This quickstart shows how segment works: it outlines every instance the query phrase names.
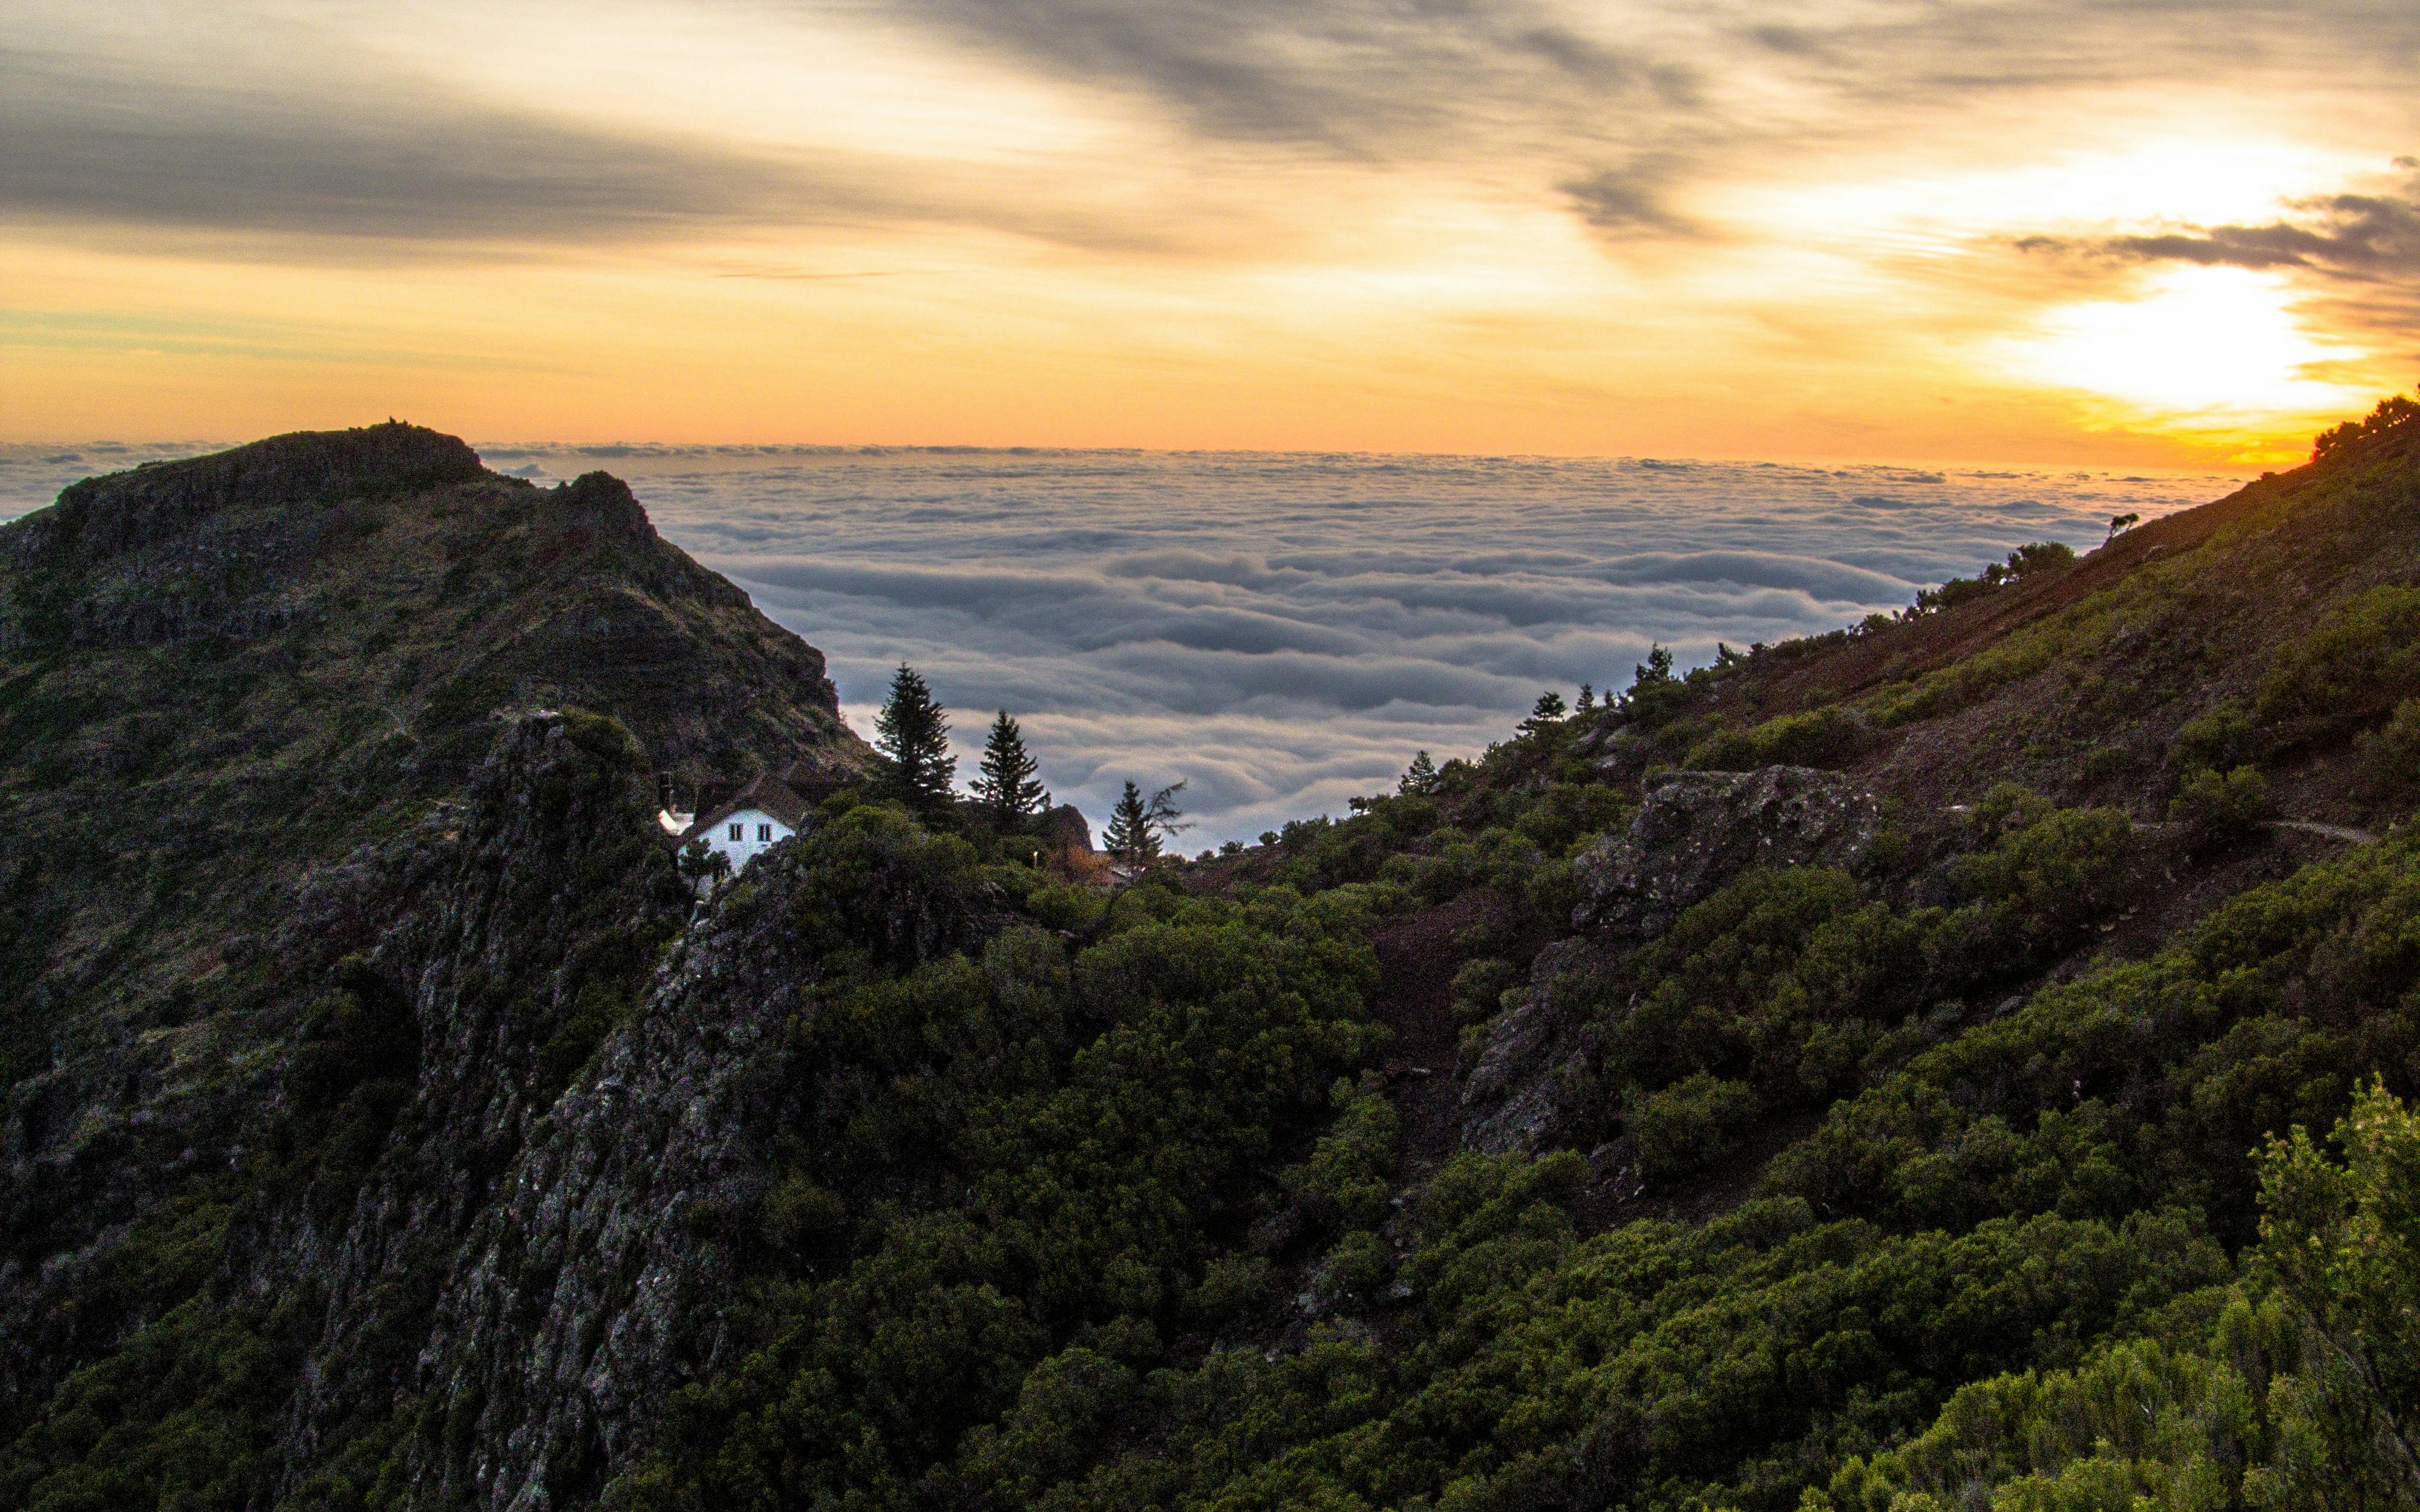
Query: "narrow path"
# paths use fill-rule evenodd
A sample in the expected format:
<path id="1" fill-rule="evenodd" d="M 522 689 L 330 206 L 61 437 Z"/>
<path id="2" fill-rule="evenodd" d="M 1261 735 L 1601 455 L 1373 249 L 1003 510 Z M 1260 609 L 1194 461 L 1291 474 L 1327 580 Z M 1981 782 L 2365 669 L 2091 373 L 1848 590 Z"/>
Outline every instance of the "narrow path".
<path id="1" fill-rule="evenodd" d="M 2354 844 L 2376 843 L 2381 837 L 2376 833 L 2353 827 L 2302 821 L 2270 821 L 2264 826 L 2273 830 L 2291 830 Z"/>

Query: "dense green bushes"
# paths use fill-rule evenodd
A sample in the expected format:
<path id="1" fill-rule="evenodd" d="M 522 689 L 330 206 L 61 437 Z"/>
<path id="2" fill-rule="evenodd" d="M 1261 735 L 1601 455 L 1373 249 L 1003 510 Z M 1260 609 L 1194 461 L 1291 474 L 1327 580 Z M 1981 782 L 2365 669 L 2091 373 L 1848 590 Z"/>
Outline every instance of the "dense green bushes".
<path id="1" fill-rule="evenodd" d="M 1697 769 L 1746 770 L 1775 764 L 1820 767 L 1838 764 L 1854 754 L 1865 733 L 1862 723 L 1847 710 L 1835 704 L 1810 711 L 1778 717 L 1745 731 L 1721 731 L 1698 743 L 1685 756 L 1683 764 Z"/>
<path id="2" fill-rule="evenodd" d="M 2328 722 L 2384 714 L 2400 699 L 2420 692 L 2420 588 L 2386 584 L 2355 596 L 2312 631 L 2287 646 L 2260 687 L 2259 712 L 2263 719 Z"/>
<path id="3" fill-rule="evenodd" d="M 2032 1212 L 2117 1213 L 2168 1202 L 2196 1206 L 2230 1242 L 2249 1237 L 2253 1177 L 2242 1154 L 2270 1131 L 2330 1122 L 2352 1081 L 2375 1068 L 2406 1068 L 2420 1050 L 2420 945 L 2405 921 L 2420 911 L 2419 847 L 2401 838 L 2238 898 L 2163 955 L 2047 988 L 2015 1011 L 1921 1054 L 1892 1078 L 1835 1108 L 1814 1135 L 1776 1161 L 1769 1180 L 1775 1193 L 1802 1196 L 1827 1211 L 1866 1214 L 1895 1227 L 1963 1227 L 1998 1215 Z"/>
<path id="4" fill-rule="evenodd" d="M 2232 842 L 2253 833 L 2273 811 L 2268 782 L 2257 768 L 2240 766 L 2224 773 L 2206 767 L 2187 778 L 2169 805 L 2169 817 L 2185 825 L 2195 848 L 2209 848 Z"/>
<path id="5" fill-rule="evenodd" d="M 2399 1508 L 2420 1504 L 2420 1251 L 2412 1227 L 2420 1207 L 2420 1122 L 2381 1089 L 2360 1096 L 2332 1140 L 2347 1156 L 2335 1164 L 2300 1129 L 2264 1152 L 2261 1242 L 2242 1284 L 2191 1298 L 2151 1320 L 2147 1335 L 2104 1345 L 2074 1368 L 1999 1376 L 1960 1390 L 1932 1427 L 1904 1446 L 1847 1464 L 1808 1504 L 1811 1512 L 1940 1512 L 1982 1505 L 2017 1512 L 2099 1508 Z"/>
<path id="6" fill-rule="evenodd" d="M 1827 1105 L 1956 1029 L 1965 999 L 2024 971 L 2068 944 L 2107 912 L 2131 859 L 2131 825 L 2115 810 L 2055 810 L 2024 790 L 2003 786 L 1978 805 L 1973 822 L 1993 842 L 1949 868 L 1963 899 L 1954 906 L 1894 907 L 1869 899 L 1848 872 L 1815 867 L 1750 872 L 1693 908 L 1610 975 L 1576 977 L 1569 987 L 1590 1015 L 1598 1124 L 1609 1133 L 1618 1116 L 1635 1137 L 1643 1175 L 1667 1178 L 1723 1158 L 1738 1128 L 1757 1116 Z M 1473 988 L 1496 985 L 1484 965 L 1473 966 Z"/>
<path id="7" fill-rule="evenodd" d="M 1188 901 L 1153 887 L 1128 926 L 1080 950 L 1050 933 L 1012 924 L 978 945 L 962 928 L 977 905 L 1011 903 L 971 868 L 963 843 L 930 838 L 891 810 L 854 810 L 802 841 L 796 927 L 813 930 L 832 974 L 794 1019 L 786 1057 L 811 1083 L 760 1235 L 776 1275 L 747 1319 L 754 1349 L 732 1378 L 700 1388 L 679 1405 L 682 1429 L 650 1484 L 729 1507 L 904 1504 L 946 1483 L 982 1505 L 1080 1460 L 1129 1374 L 1191 1323 L 1253 1304 L 1266 1272 L 1219 1249 L 1256 1214 L 1291 1205 L 1315 1231 L 1346 1233 L 1386 1210 L 1394 1134 L 1391 1106 L 1336 1079 L 1378 1042 L 1360 1012 L 1371 980 L 1367 912 L 1350 889 L 1306 899 L 1280 887 L 1236 902 Z M 1280 1182 L 1264 1176 L 1282 1141 L 1331 1104 L 1338 1118 Z"/>
<path id="8" fill-rule="evenodd" d="M 2420 785 L 2420 698 L 2409 698 L 2398 702 L 2392 717 L 2381 728 L 2364 738 L 2358 748 L 2363 783 L 2373 795 L 2391 796 L 2404 794 Z"/>
<path id="9" fill-rule="evenodd" d="M 1630 1110 L 1627 1120 L 1640 1171 L 1648 1180 L 1662 1180 L 1719 1161 L 1730 1155 L 1741 1131 L 1753 1120 L 1760 1110 L 1756 1093 L 1743 1082 L 1719 1080 L 1701 1071 L 1639 1099 Z"/>
<path id="10" fill-rule="evenodd" d="M 1234 1350 L 1117 1379 L 1133 1396 L 1119 1433 L 1091 1406 L 1047 1441 L 1092 1456 L 1027 1506 L 1794 1507 L 1807 1488 L 1860 1510 L 2012 1473 L 2005 1507 L 2101 1506 L 2095 1488 L 2179 1493 L 2175 1505 L 2242 1504 L 2185 1494 L 2243 1470 L 2239 1395 L 2221 1377 L 2245 1356 L 2198 1346 L 2215 1328 L 2261 1344 L 2265 1382 L 2311 1367 L 2275 1303 L 2229 1304 L 2238 1274 L 2221 1242 L 2252 1239 L 2251 1149 L 2264 1132 L 2339 1107 L 2351 1066 L 2407 1063 L 2412 1052 L 2415 857 L 2405 845 L 2360 853 L 2238 901 L 2160 961 L 2091 973 L 1999 1019 L 1958 1024 L 1776 1165 L 1765 1197 L 1705 1227 L 1642 1222 L 1584 1239 L 1571 1214 L 1589 1170 L 1575 1157 L 1463 1156 L 1435 1177 L 1410 1214 L 1334 1247 L 1361 1269 L 1298 1350 Z M 1756 875 L 1690 915 L 1625 990 L 1756 1020 L 1770 1001 L 1842 977 L 1812 962 L 1849 960 L 1872 972 L 1838 1000 L 1869 1001 L 1921 957 L 1925 925 L 1862 901 L 1844 876 L 1817 872 Z M 2044 917 L 2036 888 L 2070 872 L 2040 859 L 2108 826 L 2010 803 L 1996 817 L 2021 819 L 1982 875 L 2020 923 Z M 1633 1117 L 1722 1132 L 1755 1095 L 1745 1082 L 1694 1069 L 1664 1079 Z M 2348 1425 L 2346 1378 L 2257 1447 L 2273 1475 L 2323 1463 Z M 2271 1157 L 2273 1194 L 2289 1165 L 2303 1183 L 2291 1210 L 2383 1224 L 2400 1187 L 2328 1185 L 2310 1154 Z M 2346 1298 L 2342 1330 L 2403 1349 L 2406 1314 L 2374 1304 L 2385 1283 L 2350 1273 L 2304 1290 Z M 1775 1065 L 1758 1047 L 1789 1043 L 1793 1029 L 1734 1038 L 1745 1066 Z M 2404 1236 L 2379 1234 L 2310 1253 L 2410 1252 Z M 2126 1454 L 2171 1454 L 2174 1471 L 2110 1466 Z"/>

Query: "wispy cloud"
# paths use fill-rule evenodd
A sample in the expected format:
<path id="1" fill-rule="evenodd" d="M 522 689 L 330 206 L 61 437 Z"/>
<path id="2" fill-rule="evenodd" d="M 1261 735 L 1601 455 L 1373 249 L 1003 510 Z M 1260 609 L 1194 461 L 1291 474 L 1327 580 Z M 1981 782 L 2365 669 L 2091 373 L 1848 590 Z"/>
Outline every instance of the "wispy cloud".
<path id="1" fill-rule="evenodd" d="M 2259 268 L 2315 294 L 2295 315 L 2397 353 L 2414 346 L 2413 191 L 2354 181 L 2420 141 L 2420 8 L 2403 0 L 789 0 L 707 8 L 675 0 L 399 0 L 387 7 L 238 0 L 205 8 L 24 0 L 0 13 L 0 259 L 14 302 L 76 328 L 287 317 L 328 356 L 284 384 L 212 382 L 204 354 L 139 341 L 103 363 L 63 337 L 41 350 L 86 376 L 8 398 L 16 435 L 88 430 L 129 390 L 183 407 L 150 428 L 243 431 L 409 408 L 450 424 L 604 433 L 1625 450 L 2037 456 L 2085 433 L 2054 397 L 2016 423 L 2003 373 L 1939 360 L 2020 330 L 2080 284 L 2164 261 Z M 2143 173 L 2082 204 L 2038 193 L 2018 212 L 1997 187 L 2156 139 L 2211 143 L 2207 180 L 2229 177 L 2230 133 L 2299 155 L 2258 203 L 2192 203 L 2174 176 Z M 432 327 L 456 374 L 400 393 L 391 354 Z M 543 394 L 500 396 L 477 376 L 506 348 L 563 377 Z M 2055 277 L 2008 253 L 2025 235 L 2071 254 Z M 134 371 L 159 348 L 192 363 L 171 382 Z M 2300 410 L 2257 440 L 2273 451 L 2309 422 Z M 268 270 L 290 267 L 315 279 L 307 299 Z M 2385 351 L 2347 357 L 2366 383 Z"/>
<path id="2" fill-rule="evenodd" d="M 663 232 L 676 225 L 782 216 L 830 217 L 868 208 L 866 198 L 831 184 L 814 184 L 795 168 L 709 147 L 574 127 L 558 120 L 400 88 L 391 79 L 320 79 L 271 92 L 206 83 L 125 64 L 70 68 L 65 59 L 14 54 L 0 59 L 0 199 L 14 219 L 144 224 L 182 230 L 234 231 L 376 241 L 474 240 L 556 242 Z"/>

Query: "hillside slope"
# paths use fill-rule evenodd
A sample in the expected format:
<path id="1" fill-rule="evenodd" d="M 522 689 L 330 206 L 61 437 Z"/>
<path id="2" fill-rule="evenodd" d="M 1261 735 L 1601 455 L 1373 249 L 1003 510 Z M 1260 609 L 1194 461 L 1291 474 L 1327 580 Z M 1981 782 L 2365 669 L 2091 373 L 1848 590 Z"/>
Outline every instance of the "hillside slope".
<path id="1" fill-rule="evenodd" d="M 905 809 L 844 794 L 693 918 L 647 823 L 646 773 L 682 738 L 670 717 L 608 680 L 579 713 L 527 711 L 465 732 L 449 798 L 365 822 L 358 846 L 271 898 L 208 897 L 179 916 L 198 942 L 224 918 L 262 933 L 232 960 L 168 945 L 145 916 L 112 925 L 191 986 L 171 1013 L 139 1018 L 140 990 L 52 1007 L 158 1057 L 123 1092 L 68 1059 L 13 1087 L 5 1374 L 0 1381 L 0 1501 L 35 1507 L 1175 1508 L 1851 1509 L 2419 1506 L 2418 1123 L 2393 1103 L 2420 1073 L 2420 435 L 2399 424 L 2073 562 L 2040 551 L 1917 612 L 1675 673 L 1652 664 L 1610 705 L 1538 715 L 1504 744 L 1215 864 L 1163 866 L 1114 894 L 1056 878 L 968 808 Z M 85 676 L 129 620 L 11 595 L 9 624 L 49 627 L 44 676 Z M 287 628 L 192 594 L 225 657 Z M 537 550 L 484 625 L 552 591 Z M 285 859 L 227 841 L 226 877 L 285 875 Z M 141 784 L 67 764 L 87 804 Z M 262 521 L 272 533 L 324 513 L 307 499 Z"/>

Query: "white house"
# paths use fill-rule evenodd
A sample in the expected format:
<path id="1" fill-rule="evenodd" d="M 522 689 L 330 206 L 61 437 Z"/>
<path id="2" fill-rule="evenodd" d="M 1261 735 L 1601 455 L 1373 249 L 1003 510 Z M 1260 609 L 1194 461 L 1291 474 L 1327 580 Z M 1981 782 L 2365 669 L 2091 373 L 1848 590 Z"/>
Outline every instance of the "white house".
<path id="1" fill-rule="evenodd" d="M 731 798 L 697 817 L 681 829 L 678 837 L 683 846 L 699 840 L 728 860 L 734 876 L 768 849 L 809 826 L 811 812 L 809 803 L 777 777 L 768 773 L 755 779 Z M 668 811 L 659 819 L 662 823 L 677 819 Z"/>

